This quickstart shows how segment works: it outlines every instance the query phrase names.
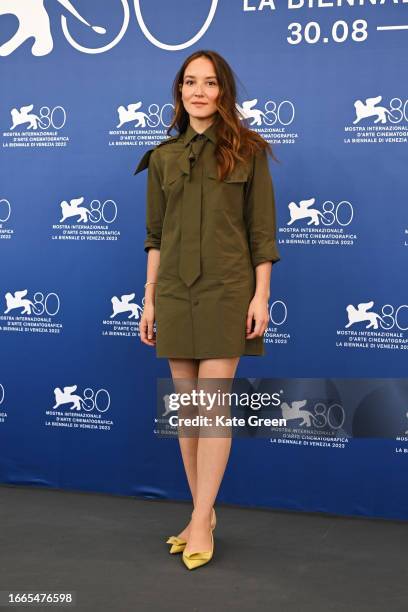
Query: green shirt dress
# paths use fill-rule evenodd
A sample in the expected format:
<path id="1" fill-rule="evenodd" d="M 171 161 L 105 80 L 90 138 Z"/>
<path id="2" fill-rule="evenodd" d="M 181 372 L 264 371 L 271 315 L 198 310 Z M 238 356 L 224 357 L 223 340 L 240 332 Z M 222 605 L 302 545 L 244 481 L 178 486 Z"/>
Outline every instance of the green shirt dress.
<path id="1" fill-rule="evenodd" d="M 247 340 L 245 331 L 248 308 L 256 288 L 254 267 L 265 261 L 275 263 L 280 260 L 276 239 L 276 217 L 274 191 L 266 151 L 255 153 L 249 166 L 239 163 L 224 181 L 218 180 L 215 154 L 216 136 L 213 124 L 200 135 L 189 125 L 186 131 L 178 136 L 169 138 L 144 153 L 133 174 L 148 168 L 147 188 L 145 252 L 154 247 L 161 251 L 155 296 L 156 356 L 170 358 L 222 358 L 246 355 L 265 356 L 264 339 L 260 337 Z"/>

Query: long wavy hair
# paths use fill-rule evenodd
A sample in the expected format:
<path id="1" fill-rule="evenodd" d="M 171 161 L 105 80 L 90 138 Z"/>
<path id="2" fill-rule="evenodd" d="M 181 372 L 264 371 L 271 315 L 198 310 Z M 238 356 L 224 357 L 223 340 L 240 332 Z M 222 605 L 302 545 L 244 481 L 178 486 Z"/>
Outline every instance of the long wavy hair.
<path id="1" fill-rule="evenodd" d="M 168 136 L 175 126 L 179 134 L 184 133 L 189 124 L 189 115 L 183 106 L 181 91 L 185 71 L 189 63 L 199 57 L 205 57 L 213 63 L 219 86 L 219 95 L 217 99 L 217 111 L 214 124 L 218 142 L 215 152 L 217 163 L 219 180 L 223 180 L 235 167 L 239 161 L 249 165 L 253 156 L 257 151 L 265 149 L 275 161 L 280 162 L 273 152 L 270 144 L 256 132 L 250 129 L 246 118 L 241 119 L 236 104 L 236 95 L 237 89 L 234 74 L 231 68 L 224 58 L 216 52 L 211 50 L 198 50 L 185 59 L 174 80 L 172 90 L 174 105 L 174 113 L 172 121 L 167 131 Z"/>

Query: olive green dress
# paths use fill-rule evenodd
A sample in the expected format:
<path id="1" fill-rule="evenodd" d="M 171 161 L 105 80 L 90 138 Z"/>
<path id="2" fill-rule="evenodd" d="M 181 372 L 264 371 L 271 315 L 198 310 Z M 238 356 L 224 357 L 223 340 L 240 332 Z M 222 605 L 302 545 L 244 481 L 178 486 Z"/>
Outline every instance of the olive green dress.
<path id="1" fill-rule="evenodd" d="M 155 297 L 156 343 L 156 356 L 170 358 L 218 358 L 248 355 L 265 355 L 263 336 L 246 340 L 246 321 L 249 304 L 255 292 L 255 266 L 265 261 L 275 263 L 280 260 L 276 239 L 276 218 L 274 192 L 266 151 L 255 153 L 249 166 L 239 163 L 225 180 L 218 180 L 215 155 L 216 135 L 213 123 L 201 136 L 189 125 L 186 131 L 178 136 L 169 138 L 145 152 L 135 170 L 134 175 L 148 167 L 145 252 L 150 248 L 160 249 L 160 258 Z"/>

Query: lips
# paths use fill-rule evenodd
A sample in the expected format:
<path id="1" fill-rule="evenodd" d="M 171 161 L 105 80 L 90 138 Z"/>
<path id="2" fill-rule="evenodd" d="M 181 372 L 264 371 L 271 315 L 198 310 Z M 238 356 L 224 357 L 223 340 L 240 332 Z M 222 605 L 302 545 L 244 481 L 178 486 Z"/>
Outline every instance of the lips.
<path id="1" fill-rule="evenodd" d="M 207 104 L 205 103 L 191 103 L 194 105 L 199 106 L 203 106 Z"/>

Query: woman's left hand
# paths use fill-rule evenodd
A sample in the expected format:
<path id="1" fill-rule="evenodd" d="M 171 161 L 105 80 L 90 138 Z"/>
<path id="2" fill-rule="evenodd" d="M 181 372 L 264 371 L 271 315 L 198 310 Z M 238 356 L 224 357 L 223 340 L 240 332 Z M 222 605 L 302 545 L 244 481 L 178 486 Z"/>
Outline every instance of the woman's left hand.
<path id="1" fill-rule="evenodd" d="M 246 323 L 246 339 L 250 339 L 261 336 L 263 335 L 268 325 L 269 317 L 268 301 L 263 297 L 257 296 L 255 295 L 252 299 L 249 305 Z M 251 332 L 253 320 L 255 320 L 255 329 Z"/>

